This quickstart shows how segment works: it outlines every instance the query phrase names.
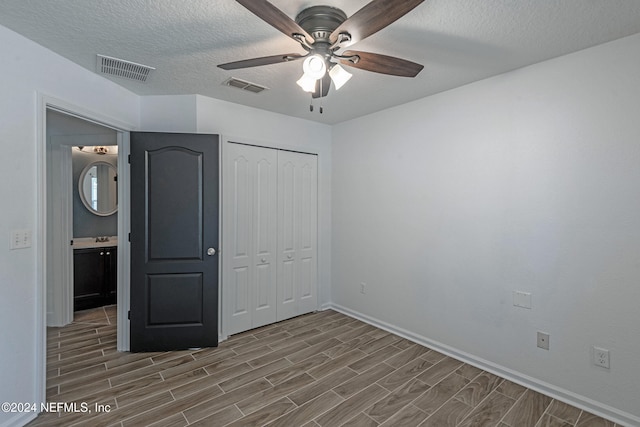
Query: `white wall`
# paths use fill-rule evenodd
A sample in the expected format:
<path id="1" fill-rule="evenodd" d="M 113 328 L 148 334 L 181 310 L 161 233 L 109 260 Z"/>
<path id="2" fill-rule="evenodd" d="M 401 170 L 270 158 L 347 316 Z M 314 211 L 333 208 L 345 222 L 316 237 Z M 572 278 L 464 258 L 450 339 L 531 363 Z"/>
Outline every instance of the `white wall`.
<path id="1" fill-rule="evenodd" d="M 184 96 L 151 96 L 142 98 L 142 130 L 174 132 L 192 132 L 221 134 L 222 140 L 250 143 L 263 146 L 289 149 L 317 153 L 318 157 L 319 239 L 318 244 L 319 304 L 328 304 L 331 300 L 331 148 L 331 127 L 326 125 L 198 95 Z"/>
<path id="2" fill-rule="evenodd" d="M 525 68 L 333 127 L 333 300 L 338 306 L 388 324 L 497 371 L 634 425 L 640 424 L 640 338 L 640 136 L 640 35 L 635 36 Z M 611 370 L 591 366 L 590 349 L 594 344 L 611 350 Z M 513 289 L 533 293 L 532 310 L 512 306 Z M 550 351 L 536 349 L 537 330 L 550 332 Z M 365 296 L 360 293 L 360 281 L 368 284 Z"/>
<path id="3" fill-rule="evenodd" d="M 48 95 L 122 122 L 139 125 L 139 98 L 130 92 L 62 58 L 5 28 L 0 25 L 0 57 L 4 58 L 0 71 L 0 146 L 3 161 L 0 171 L 0 199 L 4 201 L 0 214 L 0 243 L 0 274 L 0 344 L 0 402 L 37 402 L 41 397 L 36 374 L 39 361 L 37 329 L 44 313 L 37 310 L 39 302 L 37 257 L 45 242 L 38 221 L 38 208 L 39 196 L 37 155 L 39 147 L 37 117 L 40 94 Z M 8 241 L 12 229 L 31 229 L 34 241 L 32 248 L 10 251 Z M 36 414 L 0 413 L 0 425 L 19 424 Z"/>

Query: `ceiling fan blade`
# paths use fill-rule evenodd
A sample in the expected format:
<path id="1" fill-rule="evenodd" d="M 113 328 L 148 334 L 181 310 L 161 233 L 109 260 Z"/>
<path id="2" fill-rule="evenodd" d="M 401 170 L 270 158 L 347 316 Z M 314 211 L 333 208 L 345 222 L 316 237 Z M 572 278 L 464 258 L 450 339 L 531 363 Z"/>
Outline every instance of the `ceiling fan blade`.
<path id="1" fill-rule="evenodd" d="M 331 77 L 327 72 L 323 77 L 316 82 L 316 90 L 312 94 L 312 98 L 318 98 L 327 96 L 331 85 Z M 322 82 L 322 84 L 319 83 Z"/>
<path id="2" fill-rule="evenodd" d="M 339 34 L 346 32 L 351 35 L 351 40 L 343 43 L 343 47 L 351 45 L 377 32 L 400 18 L 412 10 L 425 0 L 373 0 L 350 17 L 334 30 L 330 36 L 331 42 L 335 42 L 338 38 Z"/>
<path id="3" fill-rule="evenodd" d="M 394 57 L 373 53 L 358 51 L 346 51 L 340 56 L 358 56 L 359 60 L 355 63 L 347 59 L 340 59 L 341 64 L 364 70 L 390 75 L 406 77 L 415 77 L 424 67 L 422 65 L 406 60 Z"/>
<path id="4" fill-rule="evenodd" d="M 288 16 L 279 9 L 266 0 L 235 0 L 239 3 L 260 18 L 289 37 L 290 37 L 296 40 L 293 36 L 295 34 L 300 34 L 304 36 L 309 44 L 313 43 L 313 39 L 304 29 Z"/>
<path id="5" fill-rule="evenodd" d="M 291 53 L 287 54 L 283 54 L 237 61 L 227 63 L 218 65 L 218 67 L 226 70 L 230 70 L 246 68 L 267 65 L 279 63 L 284 62 L 288 62 L 300 59 L 306 56 L 295 53 Z"/>

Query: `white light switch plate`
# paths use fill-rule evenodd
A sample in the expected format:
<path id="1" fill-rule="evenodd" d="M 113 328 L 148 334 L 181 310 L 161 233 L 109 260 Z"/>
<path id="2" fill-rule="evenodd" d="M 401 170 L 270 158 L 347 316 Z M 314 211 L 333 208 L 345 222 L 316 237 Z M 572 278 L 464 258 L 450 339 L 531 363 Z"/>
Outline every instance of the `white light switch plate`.
<path id="1" fill-rule="evenodd" d="M 23 229 L 19 230 L 12 230 L 10 234 L 10 250 L 27 248 L 31 247 L 32 243 L 31 230 L 27 229 Z"/>

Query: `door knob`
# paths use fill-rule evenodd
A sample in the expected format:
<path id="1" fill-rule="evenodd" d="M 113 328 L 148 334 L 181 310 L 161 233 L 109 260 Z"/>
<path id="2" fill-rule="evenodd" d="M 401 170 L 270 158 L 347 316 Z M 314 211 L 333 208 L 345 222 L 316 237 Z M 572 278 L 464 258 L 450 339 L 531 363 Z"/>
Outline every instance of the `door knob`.
<path id="1" fill-rule="evenodd" d="M 214 248 L 208 248 L 207 250 L 207 254 L 208 256 L 212 256 L 215 255 L 216 251 Z"/>
<path id="2" fill-rule="evenodd" d="M 292 254 L 287 254 L 287 258 L 290 259 L 292 258 Z"/>
<path id="3" fill-rule="evenodd" d="M 266 263 L 267 259 L 266 261 L 266 258 L 262 258 L 261 261 L 262 263 Z"/>

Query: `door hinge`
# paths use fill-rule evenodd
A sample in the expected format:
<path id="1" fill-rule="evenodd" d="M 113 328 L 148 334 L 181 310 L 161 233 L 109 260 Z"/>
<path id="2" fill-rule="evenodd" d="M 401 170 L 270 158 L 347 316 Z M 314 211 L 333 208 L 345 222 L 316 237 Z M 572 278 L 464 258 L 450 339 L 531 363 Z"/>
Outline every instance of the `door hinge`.
<path id="1" fill-rule="evenodd" d="M 74 239 L 70 240 L 70 245 L 73 246 L 74 241 L 72 240 Z"/>
<path id="2" fill-rule="evenodd" d="M 128 313 L 127 318 L 128 316 L 129 321 L 131 317 L 131 312 L 129 309 Z"/>
<path id="3" fill-rule="evenodd" d="M 129 154 L 128 157 L 128 163 L 131 164 L 131 154 Z"/>
<path id="4" fill-rule="evenodd" d="M 131 242 L 131 233 L 128 233 L 128 241 Z"/>

